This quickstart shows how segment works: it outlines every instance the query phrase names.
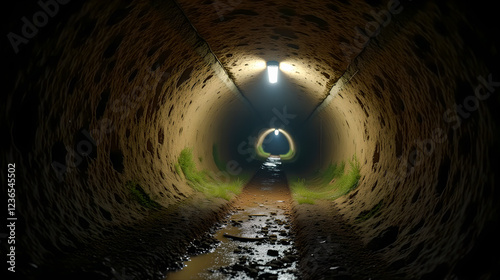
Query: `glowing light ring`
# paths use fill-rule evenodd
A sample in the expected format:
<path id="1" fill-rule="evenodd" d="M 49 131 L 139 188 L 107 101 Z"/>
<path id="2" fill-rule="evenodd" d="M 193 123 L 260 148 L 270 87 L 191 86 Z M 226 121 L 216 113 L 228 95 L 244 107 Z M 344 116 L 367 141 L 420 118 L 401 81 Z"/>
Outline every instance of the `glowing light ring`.
<path id="1" fill-rule="evenodd" d="M 274 133 L 275 129 L 273 127 L 262 132 L 261 133 L 258 137 L 255 146 L 256 153 L 261 157 L 265 158 L 269 157 L 270 154 L 263 151 L 262 144 L 267 135 L 271 134 L 269 133 Z M 287 139 L 289 144 L 289 150 L 286 154 L 282 154 L 278 155 L 280 156 L 282 160 L 288 160 L 293 158 L 295 154 L 295 146 L 294 142 L 292 138 L 287 132 L 282 129 L 278 129 L 278 131 L 284 135 Z"/>

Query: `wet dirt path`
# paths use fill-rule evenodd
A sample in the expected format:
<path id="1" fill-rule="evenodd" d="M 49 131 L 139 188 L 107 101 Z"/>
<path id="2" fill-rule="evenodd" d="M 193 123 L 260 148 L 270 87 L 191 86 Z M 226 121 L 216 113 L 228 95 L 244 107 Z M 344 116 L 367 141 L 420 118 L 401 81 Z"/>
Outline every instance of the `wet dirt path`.
<path id="1" fill-rule="evenodd" d="M 211 252 L 192 257 L 184 263 L 185 267 L 181 270 L 169 273 L 165 279 L 169 280 L 186 279 L 300 279 L 297 267 L 298 257 L 294 244 L 294 240 L 291 231 L 290 213 L 292 200 L 285 175 L 281 169 L 281 161 L 277 158 L 269 158 L 261 167 L 254 177 L 244 188 L 241 194 L 236 198 L 234 203 L 235 211 L 217 228 L 213 237 L 221 242 Z"/>

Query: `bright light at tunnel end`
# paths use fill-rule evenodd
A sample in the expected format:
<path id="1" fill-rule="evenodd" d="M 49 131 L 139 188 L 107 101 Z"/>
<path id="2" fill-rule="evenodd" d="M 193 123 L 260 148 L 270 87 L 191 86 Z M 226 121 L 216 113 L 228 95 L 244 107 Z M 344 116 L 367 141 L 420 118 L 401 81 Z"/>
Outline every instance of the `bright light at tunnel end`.
<path id="1" fill-rule="evenodd" d="M 267 63 L 267 67 L 269 79 L 269 82 L 272 84 L 277 83 L 278 79 L 279 62 L 275 61 L 268 61 Z"/>
<path id="2" fill-rule="evenodd" d="M 286 154 L 282 154 L 278 155 L 281 160 L 287 161 L 291 160 L 295 157 L 296 153 L 295 145 L 293 140 L 291 136 L 284 130 L 280 128 L 270 128 L 264 130 L 260 132 L 254 147 L 257 155 L 262 158 L 268 158 L 272 154 L 264 152 L 262 145 L 267 135 L 274 132 L 275 135 L 278 135 L 280 133 L 286 138 L 289 144 L 289 150 Z"/>

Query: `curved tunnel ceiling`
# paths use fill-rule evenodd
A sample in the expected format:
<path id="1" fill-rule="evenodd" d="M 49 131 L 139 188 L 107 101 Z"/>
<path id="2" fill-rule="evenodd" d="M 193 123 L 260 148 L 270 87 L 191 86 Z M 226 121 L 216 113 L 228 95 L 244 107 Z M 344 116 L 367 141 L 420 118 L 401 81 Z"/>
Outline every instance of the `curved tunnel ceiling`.
<path id="1" fill-rule="evenodd" d="M 79 245 L 107 236 L 110 227 L 127 227 L 150 216 L 148 211 L 128 199 L 127 182 L 137 182 L 164 207 L 172 206 L 197 194 L 175 170 L 180 151 L 190 146 L 201 170 L 220 171 L 214 157 L 220 157 L 228 173 L 254 172 L 257 165 L 254 144 L 262 128 L 281 127 L 292 135 L 300 157 L 288 166 L 288 172 L 302 176 L 356 155 L 361 165 L 361 178 L 356 191 L 331 203 L 367 247 L 372 246 L 399 275 L 423 279 L 446 275 L 467 279 L 490 276 L 499 259 L 487 260 L 486 252 L 499 247 L 494 238 L 498 232 L 498 191 L 495 160 L 500 155 L 498 119 L 498 47 L 492 22 L 495 16 L 486 2 L 474 5 L 449 1 L 201 1 L 181 0 L 175 1 L 140 0 L 134 1 L 57 1 L 58 12 L 26 36 L 23 17 L 33 21 L 33 15 L 43 9 L 35 2 L 10 9 L 4 33 L 24 36 L 22 41 L 4 40 L 7 95 L 2 96 L 3 130 L 8 132 L 2 166 L 16 161 L 18 184 L 16 192 L 20 228 L 25 232 L 17 237 L 20 248 L 31 248 L 20 253 L 29 263 L 44 264 L 54 251 L 68 252 Z M 280 82 L 269 86 L 265 66 L 270 59 L 281 62 Z M 355 218 L 380 204 L 385 209 L 369 221 L 356 223 Z M 472 273 L 462 267 L 470 261 L 481 268 Z"/>
<path id="2" fill-rule="evenodd" d="M 348 38 L 355 38 L 355 29 L 351 26 L 364 26 L 368 19 L 362 17 L 374 8 L 367 3 L 361 2 L 351 5 L 342 5 L 342 9 L 331 3 L 311 2 L 307 5 L 297 2 L 283 4 L 254 1 L 240 1 L 233 3 L 205 2 L 201 6 L 198 1 L 178 1 L 179 4 L 199 34 L 210 46 L 243 94 L 254 104 L 258 104 L 259 112 L 265 119 L 270 119 L 273 107 L 287 104 L 290 111 L 297 112 L 303 121 L 328 94 L 332 86 L 343 74 L 352 57 L 356 56 L 361 50 L 345 53 L 338 42 L 350 43 Z M 268 102 L 269 86 L 262 83 L 266 81 L 264 68 L 253 65 L 265 65 L 265 61 L 278 61 L 291 67 L 281 77 L 287 84 L 280 92 L 279 100 Z M 308 49 L 304 54 L 301 49 Z"/>

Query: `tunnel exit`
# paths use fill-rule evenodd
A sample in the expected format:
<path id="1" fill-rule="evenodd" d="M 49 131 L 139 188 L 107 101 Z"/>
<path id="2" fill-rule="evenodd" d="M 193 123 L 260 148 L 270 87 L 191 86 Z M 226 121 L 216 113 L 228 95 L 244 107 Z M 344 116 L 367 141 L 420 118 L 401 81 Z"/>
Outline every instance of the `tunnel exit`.
<path id="1" fill-rule="evenodd" d="M 278 130 L 275 130 L 274 133 L 271 133 L 266 136 L 263 141 L 262 147 L 264 151 L 264 152 L 277 156 L 281 154 L 285 154 L 289 152 L 290 148 L 290 147 L 288 139 L 283 135 L 285 134 L 280 134 Z"/>

